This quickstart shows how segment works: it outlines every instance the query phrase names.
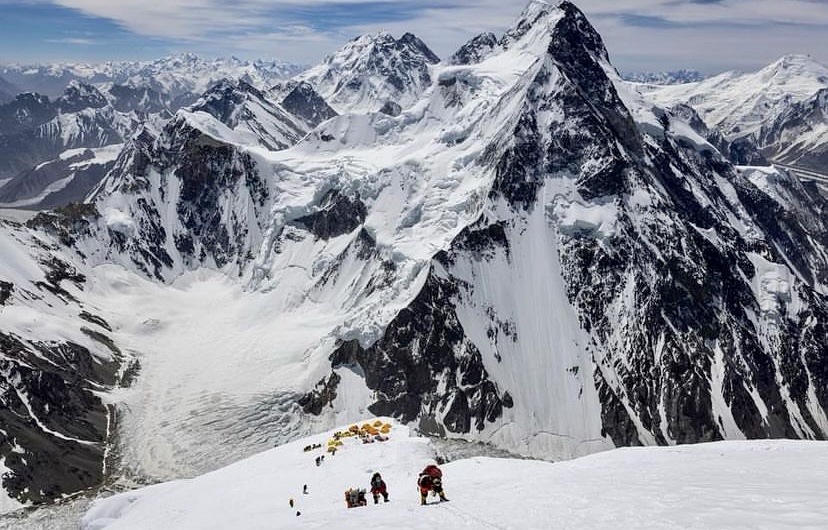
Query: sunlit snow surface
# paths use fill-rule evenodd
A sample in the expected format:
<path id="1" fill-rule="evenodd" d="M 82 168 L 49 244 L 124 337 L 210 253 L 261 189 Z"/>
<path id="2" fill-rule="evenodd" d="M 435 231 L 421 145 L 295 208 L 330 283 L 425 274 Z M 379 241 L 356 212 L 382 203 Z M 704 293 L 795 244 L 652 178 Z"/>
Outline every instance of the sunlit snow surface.
<path id="1" fill-rule="evenodd" d="M 655 102 L 667 106 L 681 102 L 689 104 L 695 108 L 708 125 L 720 127 L 727 137 L 741 137 L 757 132 L 763 125 L 771 123 L 790 103 L 804 101 L 819 90 L 828 86 L 828 68 L 805 55 L 789 55 L 754 73 L 727 72 L 696 83 L 661 86 L 648 86 L 644 88 Z"/>
<path id="2" fill-rule="evenodd" d="M 313 460 L 322 451 L 302 452 L 309 443 L 326 443 L 330 433 L 288 444 L 195 479 L 161 484 L 97 501 L 83 519 L 82 530 L 125 530 L 168 529 L 185 530 L 320 528 L 354 529 L 381 528 L 617 529 L 621 528 L 654 529 L 824 528 L 828 507 L 821 497 L 828 486 L 828 477 L 822 471 L 828 464 L 828 444 L 821 442 L 781 441 L 725 442 L 688 446 L 619 449 L 561 463 L 480 457 L 443 464 L 445 489 L 450 502 L 421 507 L 415 485 L 417 473 L 434 458 L 434 448 L 426 439 L 410 437 L 405 427 L 395 424 L 388 441 L 362 445 L 357 439 L 347 439 L 343 448 L 317 468 Z M 380 471 L 389 488 L 391 502 L 366 507 L 347 510 L 342 496 L 348 487 L 367 488 L 371 474 Z M 308 495 L 302 495 L 303 484 L 308 484 Z"/>

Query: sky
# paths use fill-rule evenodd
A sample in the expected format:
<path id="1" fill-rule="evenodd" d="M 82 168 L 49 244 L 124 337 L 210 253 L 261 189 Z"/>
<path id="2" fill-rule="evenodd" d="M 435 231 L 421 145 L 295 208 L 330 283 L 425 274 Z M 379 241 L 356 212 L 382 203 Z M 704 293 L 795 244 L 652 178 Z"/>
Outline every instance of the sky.
<path id="1" fill-rule="evenodd" d="M 419 35 L 439 56 L 448 56 L 468 39 L 483 31 L 503 32 L 518 16 L 528 0 L 232 0 L 0 0 L 0 62 L 34 62 L 130 60 L 150 59 L 181 52 L 194 52 L 207 57 L 273 58 L 312 65 L 355 36 L 384 29 L 398 35 L 408 31 Z M 614 65 L 622 71 L 653 71 L 690 68 L 709 74 L 731 69 L 749 70 L 761 67 L 788 53 L 804 53 L 828 64 L 828 0 L 575 0 L 605 39 Z"/>

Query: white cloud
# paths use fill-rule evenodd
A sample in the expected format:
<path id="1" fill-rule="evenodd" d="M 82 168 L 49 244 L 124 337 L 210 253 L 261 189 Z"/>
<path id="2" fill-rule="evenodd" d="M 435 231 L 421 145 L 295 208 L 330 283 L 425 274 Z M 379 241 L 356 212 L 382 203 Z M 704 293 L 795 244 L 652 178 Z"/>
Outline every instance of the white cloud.
<path id="1" fill-rule="evenodd" d="M 64 44 L 78 45 L 83 46 L 92 46 L 101 44 L 100 42 L 93 39 L 83 38 L 57 38 L 53 39 L 47 39 L 46 41 L 51 43 Z"/>
<path id="2" fill-rule="evenodd" d="M 412 0 L 385 0 L 400 5 L 403 12 L 413 12 L 412 18 L 393 22 L 319 28 L 314 20 L 296 20 L 297 8 L 321 11 L 325 7 L 365 4 L 364 0 L 236 0 L 232 2 L 212 0 L 50 0 L 55 3 L 87 14 L 106 18 L 137 34 L 168 39 L 178 43 L 179 47 L 225 55 L 232 53 L 254 56 L 275 56 L 302 62 L 314 62 L 341 45 L 344 40 L 360 33 L 385 29 L 396 33 L 415 32 L 440 55 L 447 55 L 471 36 L 486 30 L 502 31 L 512 23 L 526 4 L 525 0 L 457 0 L 453 6 L 441 1 L 442 7 L 428 7 L 428 1 L 419 4 Z M 828 54 L 823 43 L 828 29 L 828 11 L 823 0 L 723 0 L 719 2 L 695 2 L 687 0 L 581 0 L 575 3 L 587 14 L 606 40 L 611 54 L 622 68 L 661 68 L 690 66 L 710 70 L 725 68 L 759 66 L 788 52 L 809 52 L 828 63 Z"/>

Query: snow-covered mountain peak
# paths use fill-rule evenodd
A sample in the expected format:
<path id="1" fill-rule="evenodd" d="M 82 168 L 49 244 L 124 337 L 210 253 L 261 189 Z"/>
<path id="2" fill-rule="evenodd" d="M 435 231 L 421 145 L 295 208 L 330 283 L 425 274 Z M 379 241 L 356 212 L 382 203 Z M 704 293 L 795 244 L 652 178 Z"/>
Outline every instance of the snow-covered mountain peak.
<path id="1" fill-rule="evenodd" d="M 788 54 L 781 57 L 766 67 L 761 70 L 764 71 L 787 72 L 791 75 L 798 75 L 810 73 L 826 74 L 826 66 L 815 60 L 811 55 L 805 54 Z"/>
<path id="2" fill-rule="evenodd" d="M 61 112 L 65 113 L 70 112 L 75 112 L 87 108 L 100 108 L 106 106 L 108 102 L 105 96 L 95 87 L 89 84 L 76 80 L 72 80 L 69 84 L 61 97 L 56 100 L 56 103 Z"/>
<path id="3" fill-rule="evenodd" d="M 500 47 L 507 48 L 528 37 L 545 39 L 550 37 L 554 48 L 558 48 L 558 53 L 572 58 L 583 50 L 611 68 L 607 52 L 600 36 L 577 6 L 569 1 L 547 2 L 543 0 L 531 0 L 513 26 L 500 38 Z M 567 45 L 554 44 L 567 42 Z"/>
<path id="4" fill-rule="evenodd" d="M 799 54 L 783 55 L 783 57 L 757 72 L 756 78 L 767 86 L 779 86 L 793 91 L 795 96 L 807 90 L 812 93 L 812 87 L 816 85 L 828 86 L 828 68 L 808 55 Z"/>
<path id="5" fill-rule="evenodd" d="M 512 42 L 519 40 L 525 36 L 530 29 L 540 27 L 550 27 L 561 15 L 561 11 L 557 8 L 560 3 L 549 3 L 542 0 L 531 0 L 520 14 L 516 21 L 505 33 L 501 38 L 500 45 L 507 46 Z M 549 18 L 554 14 L 554 18 Z"/>
<path id="6" fill-rule="evenodd" d="M 787 55 L 758 71 L 749 73 L 727 72 L 698 82 L 680 85 L 643 87 L 656 102 L 664 106 L 671 106 L 677 103 L 688 103 L 696 109 L 708 125 L 720 128 L 728 140 L 744 138 L 757 142 L 762 127 L 775 120 L 793 104 L 800 103 L 810 98 L 820 90 L 828 86 L 828 68 L 806 55 Z"/>
<path id="7" fill-rule="evenodd" d="M 485 32 L 474 37 L 461 46 L 453 55 L 446 60 L 447 64 L 453 65 L 472 64 L 478 63 L 493 52 L 498 43 L 498 38 L 493 32 Z"/>
<path id="8" fill-rule="evenodd" d="M 325 100 L 340 112 L 349 111 L 377 111 L 388 101 L 393 101 L 404 107 L 411 105 L 431 82 L 430 67 L 440 60 L 416 35 L 407 33 L 397 40 L 387 32 L 380 33 L 363 35 L 349 42 L 338 51 L 326 58 L 322 63 L 300 75 L 297 79 L 309 82 Z"/>

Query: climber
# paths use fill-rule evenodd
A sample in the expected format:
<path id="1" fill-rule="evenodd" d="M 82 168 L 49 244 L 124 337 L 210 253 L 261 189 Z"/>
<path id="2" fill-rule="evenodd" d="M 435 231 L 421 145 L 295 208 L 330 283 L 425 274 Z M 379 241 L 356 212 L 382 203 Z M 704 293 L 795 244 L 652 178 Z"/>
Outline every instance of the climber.
<path id="1" fill-rule="evenodd" d="M 427 466 L 421 473 L 418 479 L 417 484 L 420 490 L 421 498 L 421 505 L 427 504 L 427 496 L 429 491 L 439 495 L 440 502 L 448 501 L 443 490 L 442 483 L 442 472 L 437 465 L 432 464 Z"/>
<path id="2" fill-rule="evenodd" d="M 351 488 L 345 491 L 345 498 L 347 507 L 350 508 L 361 506 L 367 506 L 366 493 L 366 489 Z"/>
<path id="3" fill-rule="evenodd" d="M 379 498 L 381 494 L 385 502 L 389 502 L 388 494 L 386 485 L 379 472 L 375 472 L 370 481 L 371 487 L 371 492 L 375 504 L 378 504 Z"/>

